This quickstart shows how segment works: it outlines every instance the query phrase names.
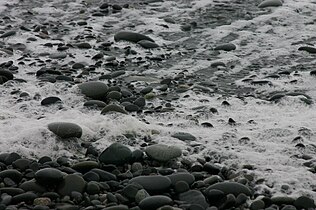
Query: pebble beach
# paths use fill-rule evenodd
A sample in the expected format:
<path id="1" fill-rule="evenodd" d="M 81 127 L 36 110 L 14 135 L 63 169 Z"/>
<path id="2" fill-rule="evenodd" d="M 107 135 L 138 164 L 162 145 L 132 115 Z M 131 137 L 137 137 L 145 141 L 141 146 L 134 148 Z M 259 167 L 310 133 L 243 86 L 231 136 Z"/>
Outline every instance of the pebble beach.
<path id="1" fill-rule="evenodd" d="M 316 210 L 316 113 L 315 109 L 316 93 L 316 53 L 315 22 L 316 2 L 312 0 L 148 0 L 141 1 L 94 0 L 0 0 L 0 210 L 47 210 L 51 209 L 66 210 L 221 210 L 229 209 L 244 210 Z"/>

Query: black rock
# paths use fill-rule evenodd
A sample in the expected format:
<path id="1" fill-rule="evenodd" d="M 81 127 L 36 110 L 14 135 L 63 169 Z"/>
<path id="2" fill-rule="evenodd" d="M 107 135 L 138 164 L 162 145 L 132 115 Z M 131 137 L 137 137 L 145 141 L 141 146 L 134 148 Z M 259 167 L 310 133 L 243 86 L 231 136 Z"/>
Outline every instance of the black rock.
<path id="1" fill-rule="evenodd" d="M 185 172 L 180 172 L 178 173 L 172 174 L 167 176 L 171 181 L 173 186 L 174 185 L 178 182 L 181 181 L 187 182 L 186 183 L 189 185 L 193 184 L 194 180 L 195 182 L 195 178 L 192 174 Z"/>
<path id="2" fill-rule="evenodd" d="M 153 144 L 155 145 L 148 146 L 145 151 L 148 156 L 149 157 L 157 161 L 162 162 L 166 162 L 170 160 L 181 156 L 182 154 L 182 150 L 179 148 L 175 146 L 170 146 L 162 144 Z"/>
<path id="3" fill-rule="evenodd" d="M 15 35 L 16 33 L 16 31 L 10 31 L 6 32 L 0 35 L 0 38 L 4 38 Z"/>
<path id="4" fill-rule="evenodd" d="M 142 40 L 147 40 L 153 42 L 154 42 L 154 40 L 147 36 L 142 34 L 133 32 L 126 31 L 122 31 L 115 34 L 114 39 L 116 41 L 128 41 L 136 43 Z"/>
<path id="5" fill-rule="evenodd" d="M 14 77 L 12 72 L 8 71 L 9 70 L 0 69 L 0 76 L 2 76 L 6 78 L 8 80 L 12 80 Z"/>
<path id="6" fill-rule="evenodd" d="M 32 204 L 35 198 L 36 199 L 38 196 L 32 192 L 25 192 L 27 193 L 23 193 L 18 195 L 13 196 L 11 202 L 12 204 L 16 204 L 22 202 L 24 202 L 28 204 Z"/>
<path id="7" fill-rule="evenodd" d="M 219 45 L 214 48 L 214 50 L 218 50 L 231 51 L 236 49 L 236 46 L 234 44 L 230 43 L 226 43 L 226 44 Z"/>
<path id="8" fill-rule="evenodd" d="M 30 166 L 31 162 L 30 160 L 25 158 L 23 158 L 15 160 L 12 164 L 13 167 L 21 171 L 25 171 Z"/>
<path id="9" fill-rule="evenodd" d="M 108 86 L 104 83 L 102 82 L 93 81 L 89 82 L 83 83 L 77 86 L 79 87 L 79 88 L 84 95 L 93 99 L 100 100 L 104 99 L 106 95 L 108 90 Z"/>
<path id="10" fill-rule="evenodd" d="M 232 194 L 236 196 L 237 196 L 241 193 L 243 193 L 251 197 L 252 193 L 248 187 L 242 184 L 235 182 L 221 182 L 219 183 L 214 184 L 210 186 L 205 190 L 208 191 L 214 189 L 219 190 L 223 192 L 227 195 L 228 194 Z"/>
<path id="11" fill-rule="evenodd" d="M 69 195 L 72 193 L 70 192 L 76 191 L 82 193 L 83 193 L 86 186 L 86 182 L 85 181 L 82 177 L 76 174 L 69 174 L 71 175 L 67 175 L 58 187 L 57 191 L 61 196 Z"/>
<path id="12" fill-rule="evenodd" d="M 105 115 L 106 114 L 111 113 L 115 113 L 128 114 L 125 110 L 125 109 L 120 106 L 121 105 L 114 104 L 110 104 L 106 106 L 102 109 L 101 114 Z"/>
<path id="13" fill-rule="evenodd" d="M 121 165 L 127 163 L 131 160 L 132 155 L 132 151 L 126 146 L 120 143 L 113 143 L 100 154 L 99 159 L 100 162 L 106 164 L 110 164 Z"/>
<path id="14" fill-rule="evenodd" d="M 100 176 L 96 173 L 92 171 L 88 171 L 90 172 L 85 173 L 83 177 L 85 180 L 85 181 L 89 182 L 90 181 L 95 181 L 99 182 L 100 180 Z"/>
<path id="15" fill-rule="evenodd" d="M 25 192 L 23 189 L 12 187 L 3 187 L 1 188 L 0 189 L 0 193 L 3 194 L 5 193 L 9 195 L 13 196 L 21 194 Z"/>
<path id="16" fill-rule="evenodd" d="M 79 162 L 73 165 L 72 168 L 77 171 L 83 173 L 85 173 L 89 171 L 94 168 L 98 168 L 99 164 L 95 161 L 81 161 L 83 162 Z"/>
<path id="17" fill-rule="evenodd" d="M 171 185 L 171 180 L 168 178 L 164 176 L 158 175 L 154 175 L 150 176 L 139 176 L 134 178 L 130 180 L 130 184 L 134 182 L 142 186 L 145 190 L 149 191 L 158 192 L 162 192 L 168 190 Z"/>
<path id="18" fill-rule="evenodd" d="M 14 182 L 19 183 L 21 181 L 22 177 L 22 172 L 21 174 L 18 170 L 12 169 L 6 169 L 8 170 L 1 171 L 0 174 L 0 178 L 4 179 L 5 178 L 7 177 L 13 180 Z"/>
<path id="19" fill-rule="evenodd" d="M 58 97 L 50 96 L 52 97 L 47 97 L 41 101 L 41 105 L 47 105 L 54 104 L 58 102 L 62 102 L 62 100 Z"/>
<path id="20" fill-rule="evenodd" d="M 100 188 L 98 183 L 94 181 L 91 181 L 87 183 L 86 192 L 91 195 L 98 194 L 100 192 Z"/>
<path id="21" fill-rule="evenodd" d="M 47 191 L 48 190 L 44 187 L 40 185 L 33 179 L 33 180 L 23 182 L 19 187 L 20 188 L 27 192 L 28 191 L 32 191 L 38 193 L 43 193 Z"/>
<path id="22" fill-rule="evenodd" d="M 90 44 L 88 43 L 81 43 L 77 44 L 77 47 L 81 49 L 88 49 L 92 48 Z"/>
<path id="23" fill-rule="evenodd" d="M 113 174 L 109 172 L 105 171 L 101 169 L 95 169 L 97 168 L 91 170 L 91 171 L 99 175 L 100 180 L 102 181 L 106 181 L 117 180 L 117 177 Z"/>
<path id="24" fill-rule="evenodd" d="M 139 203 L 139 207 L 144 210 L 152 210 L 157 209 L 163 206 L 168 205 L 172 205 L 173 202 L 172 199 L 166 196 L 161 195 L 157 195 L 155 196 L 150 196 L 145 198 Z"/>
<path id="25" fill-rule="evenodd" d="M 64 177 L 63 178 L 63 174 L 60 170 L 53 168 L 45 168 L 40 170 L 35 173 L 35 177 L 36 181 L 42 185 L 46 186 L 47 185 L 56 185 L 63 181 Z"/>
<path id="26" fill-rule="evenodd" d="M 301 196 L 297 198 L 294 203 L 294 206 L 299 209 L 315 209 L 316 207 L 314 200 L 308 197 L 304 196 Z"/>
<path id="27" fill-rule="evenodd" d="M 201 205 L 204 209 L 208 207 L 209 205 L 206 201 L 205 197 L 204 196 L 200 191 L 196 190 L 189 190 L 189 191 L 182 193 L 179 195 L 179 199 L 180 201 L 184 201 L 189 204 L 196 204 Z"/>
<path id="28" fill-rule="evenodd" d="M 218 206 L 223 203 L 226 199 L 226 195 L 222 191 L 214 189 L 213 189 L 206 191 L 205 195 L 211 206 Z M 246 198 L 247 200 L 247 197 Z"/>
<path id="29" fill-rule="evenodd" d="M 97 108 L 96 107 L 100 108 L 104 108 L 106 105 L 106 103 L 102 101 L 98 100 L 90 100 L 86 102 L 85 101 L 84 106 L 89 107 L 93 107 Z"/>
<path id="30" fill-rule="evenodd" d="M 142 40 L 136 43 L 140 44 L 139 45 L 146 49 L 152 49 L 157 48 L 160 46 L 154 42 L 147 40 Z"/>
<path id="31" fill-rule="evenodd" d="M 56 122 L 48 124 L 48 129 L 54 133 L 58 136 L 62 138 L 68 138 L 75 137 L 80 138 L 82 135 L 82 128 L 78 125 L 73 123 L 65 122 Z"/>
<path id="32" fill-rule="evenodd" d="M 179 133 L 176 133 L 172 135 L 171 136 L 180 140 L 185 141 L 195 141 L 196 139 L 196 137 L 189 133 L 181 132 L 177 132 Z"/>

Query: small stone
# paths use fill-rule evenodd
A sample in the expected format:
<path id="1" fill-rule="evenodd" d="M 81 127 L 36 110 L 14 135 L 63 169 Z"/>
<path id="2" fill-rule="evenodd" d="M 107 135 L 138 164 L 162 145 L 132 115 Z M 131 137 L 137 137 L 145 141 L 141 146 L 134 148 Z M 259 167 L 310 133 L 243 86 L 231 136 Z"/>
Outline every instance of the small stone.
<path id="1" fill-rule="evenodd" d="M 33 205 L 48 206 L 52 204 L 50 203 L 52 203 L 50 198 L 46 197 L 42 197 L 34 199 L 33 204 Z"/>
<path id="2" fill-rule="evenodd" d="M 12 36 L 16 34 L 16 31 L 10 31 L 6 32 L 0 35 L 0 38 L 6 38 Z"/>
<path id="3" fill-rule="evenodd" d="M 122 96 L 122 94 L 118 91 L 112 91 L 108 93 L 106 97 L 108 98 L 106 99 L 111 99 L 120 100 Z"/>
<path id="4" fill-rule="evenodd" d="M 205 195 L 209 202 L 211 206 L 218 206 L 223 203 L 226 199 L 226 197 L 225 193 L 219 190 L 213 189 L 206 191 Z"/>
<path id="5" fill-rule="evenodd" d="M 95 161 L 81 161 L 83 162 L 79 162 L 73 165 L 72 168 L 77 171 L 83 173 L 87 172 L 94 168 L 98 168 L 99 164 Z"/>
<path id="6" fill-rule="evenodd" d="M 97 182 L 93 181 L 91 181 L 89 182 L 88 183 L 86 188 L 86 192 L 91 195 L 97 194 L 100 193 L 100 188 Z"/>
<path id="7" fill-rule="evenodd" d="M 301 51 L 305 51 L 309 53 L 314 54 L 316 53 L 316 48 L 311 46 L 301 46 L 303 47 L 299 47 L 298 50 Z"/>
<path id="8" fill-rule="evenodd" d="M 179 194 L 180 193 L 186 192 L 186 191 L 190 190 L 190 188 L 187 182 L 183 181 L 178 181 L 174 186 L 175 192 Z"/>
<path id="9" fill-rule="evenodd" d="M 56 122 L 48 124 L 48 129 L 58 136 L 62 138 L 68 138 L 75 137 L 80 138 L 82 135 L 82 128 L 78 125 L 73 123 L 65 122 Z"/>
<path id="10" fill-rule="evenodd" d="M 77 44 L 77 47 L 80 49 L 88 49 L 92 48 L 90 44 L 88 43 L 81 43 Z"/>
<path id="11" fill-rule="evenodd" d="M 4 170 L 0 172 L 0 178 L 4 179 L 5 178 L 9 178 L 13 180 L 14 182 L 19 183 L 21 181 L 22 177 L 22 172 L 21 174 L 18 170 L 12 169 L 6 169 L 8 170 Z"/>
<path id="12" fill-rule="evenodd" d="M 65 53 L 59 52 L 57 53 L 51 53 L 49 56 L 49 58 L 54 59 L 63 59 L 67 57 L 67 54 Z"/>
<path id="13" fill-rule="evenodd" d="M 11 202 L 12 204 L 16 204 L 22 202 L 29 203 L 27 204 L 32 204 L 35 198 L 36 199 L 38 196 L 32 192 L 25 192 L 27 193 L 23 193 L 18 195 L 13 196 Z"/>
<path id="14" fill-rule="evenodd" d="M 93 107 L 104 108 L 106 105 L 106 103 L 102 101 L 98 100 L 90 100 L 86 102 L 85 101 L 84 106 L 89 107 Z"/>
<path id="15" fill-rule="evenodd" d="M 186 182 L 188 185 L 192 185 L 194 183 L 195 179 L 195 178 L 192 174 L 185 172 L 177 172 L 179 173 L 175 173 L 167 176 L 171 181 L 174 186 L 177 182 L 182 181 Z"/>

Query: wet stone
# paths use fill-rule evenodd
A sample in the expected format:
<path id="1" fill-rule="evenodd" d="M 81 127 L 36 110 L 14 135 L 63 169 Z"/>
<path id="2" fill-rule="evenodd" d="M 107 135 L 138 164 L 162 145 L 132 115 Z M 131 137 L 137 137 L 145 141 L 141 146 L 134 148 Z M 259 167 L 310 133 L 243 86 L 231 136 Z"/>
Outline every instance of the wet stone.
<path id="1" fill-rule="evenodd" d="M 152 209 L 156 209 L 163 206 L 167 205 L 171 205 L 173 203 L 172 199 L 166 196 L 161 195 L 157 195 L 155 196 L 150 196 L 145 198 L 139 203 L 139 207 L 144 210 Z"/>
<path id="2" fill-rule="evenodd" d="M 282 1 L 280 0 L 265 0 L 258 5 L 259 8 L 274 7 L 282 6 Z"/>
<path id="3" fill-rule="evenodd" d="M 44 98 L 41 102 L 41 105 L 49 105 L 62 102 L 62 100 L 58 97 L 50 96 L 52 97 L 48 97 Z"/>
<path id="4" fill-rule="evenodd" d="M 210 186 L 205 190 L 210 190 L 214 189 L 219 190 L 225 193 L 226 194 L 233 194 L 236 196 L 237 196 L 241 193 L 243 193 L 251 197 L 252 193 L 248 187 L 239 183 L 235 182 L 221 182 L 219 183 L 214 184 Z"/>
<path id="5" fill-rule="evenodd" d="M 180 132 L 173 134 L 172 137 L 176 138 L 182 141 L 195 141 L 196 139 L 196 137 L 189 133 L 181 132 Z"/>
<path id="6" fill-rule="evenodd" d="M 189 191 L 182 193 L 179 196 L 179 200 L 184 201 L 187 203 L 192 204 L 196 204 L 201 205 L 204 209 L 208 207 L 209 204 L 207 203 L 205 198 L 203 194 L 200 191 L 196 190 L 189 190 Z"/>
<path id="7" fill-rule="evenodd" d="M 146 154 L 151 158 L 160 162 L 166 162 L 170 160 L 181 156 L 182 154 L 182 153 L 181 149 L 175 146 L 170 146 L 162 144 L 156 144 L 154 145 L 148 146 L 145 150 Z"/>
<path id="8" fill-rule="evenodd" d="M 90 100 L 84 103 L 85 108 L 86 107 L 93 107 L 104 108 L 106 105 L 106 103 L 102 101 L 98 100 Z"/>
<path id="9" fill-rule="evenodd" d="M 171 186 L 171 182 L 169 178 L 159 175 L 154 175 L 150 176 L 139 176 L 134 178 L 130 180 L 130 184 L 134 182 L 142 186 L 145 190 L 150 191 L 158 192 L 162 192 L 166 190 Z"/>
<path id="10" fill-rule="evenodd" d="M 82 93 L 83 94 L 86 96 L 96 100 L 100 100 L 104 99 L 106 95 L 108 90 L 108 86 L 105 83 L 101 82 L 92 81 L 90 82 L 83 83 L 79 85 L 78 86 Z"/>
<path id="11" fill-rule="evenodd" d="M 127 114 L 127 113 L 124 108 L 123 109 L 120 105 L 114 104 L 110 104 L 106 106 L 102 109 L 101 114 L 106 115 L 104 114 L 116 113 Z"/>
<path id="12" fill-rule="evenodd" d="M 138 33 L 126 31 L 122 31 L 115 34 L 114 39 L 116 41 L 128 41 L 136 43 L 142 40 L 147 40 L 153 42 L 155 41 L 151 39 L 151 38 L 145 35 Z"/>
<path id="13" fill-rule="evenodd" d="M 35 173 L 35 177 L 36 181 L 42 185 L 54 185 L 58 184 L 63 181 L 64 177 L 63 178 L 63 174 L 60 170 L 52 168 L 45 168 L 40 170 Z"/>
<path id="14" fill-rule="evenodd" d="M 48 129 L 58 136 L 62 138 L 68 138 L 75 137 L 80 138 L 82 135 L 82 128 L 78 125 L 73 123 L 65 122 L 56 122 L 48 124 Z"/>
<path id="15" fill-rule="evenodd" d="M 126 163 L 127 163 L 130 161 L 132 154 L 131 150 L 126 146 L 120 143 L 113 143 L 107 148 L 103 151 L 99 157 L 99 161 L 102 163 L 107 164 L 111 164 L 120 165 Z"/>
<path id="16" fill-rule="evenodd" d="M 236 49 L 236 45 L 235 45 L 231 43 L 225 43 L 227 44 L 222 44 L 215 47 L 214 50 L 218 50 L 231 51 Z"/>
<path id="17" fill-rule="evenodd" d="M 82 193 L 83 193 L 86 186 L 86 182 L 85 181 L 81 176 L 75 174 L 72 174 L 65 176 L 64 180 L 62 181 L 58 187 L 57 191 L 61 196 L 69 195 L 72 193 L 70 192 L 76 191 Z"/>

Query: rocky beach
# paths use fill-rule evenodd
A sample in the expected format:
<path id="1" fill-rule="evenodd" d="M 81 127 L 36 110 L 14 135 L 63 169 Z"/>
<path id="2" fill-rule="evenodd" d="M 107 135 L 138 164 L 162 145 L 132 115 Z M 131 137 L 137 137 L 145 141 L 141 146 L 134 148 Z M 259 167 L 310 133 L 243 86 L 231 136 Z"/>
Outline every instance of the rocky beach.
<path id="1" fill-rule="evenodd" d="M 39 210 L 126 210 L 201 210 L 250 209 L 281 210 L 316 209 L 316 113 L 315 109 L 316 93 L 316 48 L 315 25 L 316 0 L 146 0 L 142 1 L 90 0 L 0 0 L 0 210 L 30 209 Z"/>

